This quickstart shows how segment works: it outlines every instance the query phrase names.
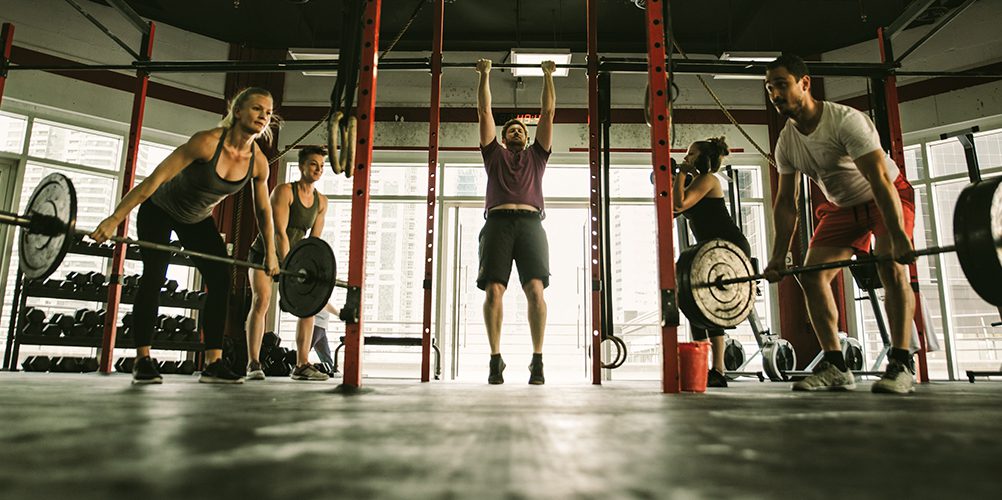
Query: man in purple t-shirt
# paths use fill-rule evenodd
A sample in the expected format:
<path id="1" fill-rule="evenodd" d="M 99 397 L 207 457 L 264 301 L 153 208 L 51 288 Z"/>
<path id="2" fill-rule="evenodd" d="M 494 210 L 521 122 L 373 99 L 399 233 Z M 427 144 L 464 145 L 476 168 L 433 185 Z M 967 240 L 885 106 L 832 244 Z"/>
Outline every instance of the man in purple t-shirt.
<path id="1" fill-rule="evenodd" d="M 505 365 L 500 354 L 500 337 L 502 321 L 502 299 L 507 286 L 514 260 L 522 287 L 527 299 L 529 323 L 533 346 L 529 384 L 540 385 L 544 383 L 542 349 L 546 317 L 544 290 L 549 283 L 548 246 L 546 234 L 541 224 L 544 207 L 542 191 L 542 179 L 551 148 L 553 118 L 555 110 L 555 93 L 552 75 L 556 65 L 551 61 L 544 61 L 541 65 L 544 75 L 540 114 L 535 141 L 527 147 L 528 136 L 526 126 L 518 120 L 509 120 L 502 128 L 502 146 L 496 139 L 496 127 L 491 108 L 491 94 L 489 84 L 490 60 L 479 59 L 475 68 L 479 74 L 478 101 L 478 117 L 481 149 L 488 178 L 485 203 L 486 221 L 479 237 L 479 267 L 477 287 L 487 292 L 483 311 L 491 351 L 489 384 L 502 384 Z"/>

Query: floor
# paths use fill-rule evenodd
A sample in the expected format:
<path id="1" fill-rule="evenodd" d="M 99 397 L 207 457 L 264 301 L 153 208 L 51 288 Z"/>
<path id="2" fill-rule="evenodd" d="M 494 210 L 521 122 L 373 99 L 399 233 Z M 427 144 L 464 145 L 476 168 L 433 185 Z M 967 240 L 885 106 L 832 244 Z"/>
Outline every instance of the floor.
<path id="1" fill-rule="evenodd" d="M 199 385 L 195 377 L 167 376 L 162 386 L 132 386 L 127 375 L 24 373 L 0 373 L 0 498 L 148 499 L 153 498 L 330 498 L 483 499 L 564 498 L 610 499 L 627 498 L 718 499 L 999 498 L 999 477 L 1002 466 L 1002 382 L 926 384 L 909 397 L 872 395 L 864 382 L 855 393 L 791 394 L 786 384 L 741 382 L 703 394 L 662 395 L 655 382 L 530 386 L 510 373 L 504 386 L 399 380 L 366 380 L 361 394 L 347 395 L 336 391 L 337 382 L 307 383 L 274 379 L 237 386 Z"/>

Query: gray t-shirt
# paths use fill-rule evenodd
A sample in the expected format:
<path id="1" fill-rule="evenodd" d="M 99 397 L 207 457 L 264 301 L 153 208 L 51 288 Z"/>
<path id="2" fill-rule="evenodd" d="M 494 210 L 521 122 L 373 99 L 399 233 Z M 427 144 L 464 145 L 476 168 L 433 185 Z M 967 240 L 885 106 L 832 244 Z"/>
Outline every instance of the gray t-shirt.
<path id="1" fill-rule="evenodd" d="M 868 117 L 854 108 L 828 101 L 823 101 L 822 114 L 817 128 L 810 135 L 803 135 L 790 120 L 781 132 L 775 151 L 777 168 L 780 174 L 794 173 L 799 170 L 816 182 L 829 201 L 840 207 L 852 206 L 871 201 L 873 193 L 869 183 L 855 165 L 854 160 L 882 148 L 876 128 Z M 885 152 L 885 164 L 889 178 L 893 181 L 899 176 L 899 168 Z"/>

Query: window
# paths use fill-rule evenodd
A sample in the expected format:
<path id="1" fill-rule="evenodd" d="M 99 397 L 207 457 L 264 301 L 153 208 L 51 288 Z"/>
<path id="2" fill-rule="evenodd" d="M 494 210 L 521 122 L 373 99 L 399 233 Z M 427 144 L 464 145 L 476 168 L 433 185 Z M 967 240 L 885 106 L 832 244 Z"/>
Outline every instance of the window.
<path id="1" fill-rule="evenodd" d="M 20 154 L 22 152 L 27 124 L 27 119 L 26 117 L 0 112 L 0 151 Z"/>
<path id="2" fill-rule="evenodd" d="M 40 120 L 36 120 L 32 127 L 29 148 L 29 156 L 54 160 L 110 170 L 119 170 L 123 140 L 118 136 L 66 126 Z"/>

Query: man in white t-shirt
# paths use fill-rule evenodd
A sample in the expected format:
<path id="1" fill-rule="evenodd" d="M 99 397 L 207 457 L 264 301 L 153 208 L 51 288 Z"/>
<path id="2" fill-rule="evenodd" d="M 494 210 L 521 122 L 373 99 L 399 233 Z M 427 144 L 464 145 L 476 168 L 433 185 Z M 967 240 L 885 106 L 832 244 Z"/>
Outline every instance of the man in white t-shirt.
<path id="1" fill-rule="evenodd" d="M 815 100 L 810 93 L 811 78 L 803 61 L 798 56 L 784 55 L 767 65 L 766 90 L 777 111 L 789 119 L 780 135 L 775 151 L 779 180 L 774 206 L 775 236 L 772 255 L 764 274 L 772 282 L 779 281 L 778 271 L 783 270 L 798 218 L 798 194 L 801 174 L 806 174 L 818 185 L 829 201 L 817 208 L 818 222 L 805 259 L 805 266 L 848 259 L 855 253 L 868 253 L 873 234 L 875 255 L 891 255 L 895 261 L 878 264 L 878 272 L 885 290 L 885 307 L 891 332 L 892 346 L 885 373 L 872 387 L 872 392 L 905 394 L 914 391 L 914 369 L 909 347 L 915 301 L 905 264 L 914 259 L 911 237 L 914 223 L 914 192 L 898 167 L 883 151 L 876 128 L 868 117 L 855 109 L 832 102 Z M 855 388 L 854 377 L 846 366 L 837 332 L 837 310 L 830 284 L 840 269 L 798 274 L 811 322 L 825 355 L 810 376 L 792 385 L 794 390 L 851 390 Z"/>

